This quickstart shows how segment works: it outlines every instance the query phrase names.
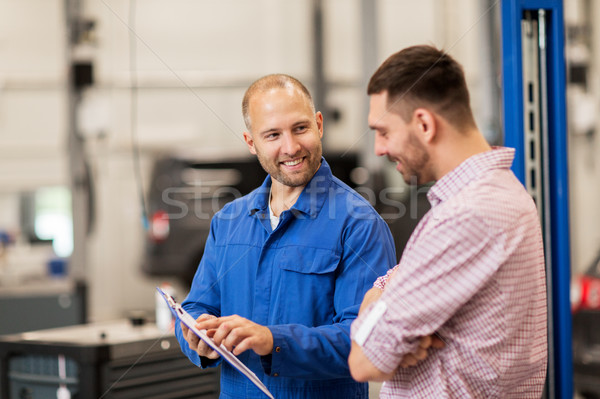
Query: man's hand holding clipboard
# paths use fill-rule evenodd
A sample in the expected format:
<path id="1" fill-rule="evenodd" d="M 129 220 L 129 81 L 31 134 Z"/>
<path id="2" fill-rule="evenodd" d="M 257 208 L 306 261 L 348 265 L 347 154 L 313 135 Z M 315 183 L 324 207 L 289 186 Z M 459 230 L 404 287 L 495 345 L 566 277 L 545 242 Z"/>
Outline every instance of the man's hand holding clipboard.
<path id="1" fill-rule="evenodd" d="M 191 330 L 182 322 L 181 324 L 183 336 L 187 342 L 190 348 L 196 352 L 199 356 L 204 357 L 210 359 L 217 359 L 220 357 L 219 353 L 214 350 L 193 331 Z M 203 314 L 196 319 L 196 323 L 212 319 L 216 319 L 216 316 L 207 314 Z M 210 330 L 205 328 L 199 328 L 200 331 L 206 331 L 206 333 L 209 338 L 213 338 L 214 330 Z M 216 342 L 212 341 L 216 346 Z"/>
<path id="2" fill-rule="evenodd" d="M 158 292 L 160 293 L 177 319 L 181 321 L 187 328 L 195 333 L 201 341 L 207 345 L 211 351 L 206 350 L 210 358 L 216 359 L 219 355 L 235 368 L 243 374 L 263 392 L 270 398 L 275 399 L 269 391 L 256 375 L 231 352 L 224 344 L 218 345 L 208 335 L 206 330 L 199 330 L 196 326 L 197 321 L 180 306 L 173 298 L 158 287 L 157 288 Z"/>

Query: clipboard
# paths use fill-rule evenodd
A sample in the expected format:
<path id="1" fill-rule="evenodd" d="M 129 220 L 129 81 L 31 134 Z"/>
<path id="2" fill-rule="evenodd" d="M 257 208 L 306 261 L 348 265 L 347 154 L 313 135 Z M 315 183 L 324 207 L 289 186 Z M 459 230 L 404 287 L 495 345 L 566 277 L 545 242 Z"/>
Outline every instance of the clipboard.
<path id="1" fill-rule="evenodd" d="M 195 327 L 196 321 L 193 317 L 182 308 L 180 304 L 176 302 L 174 298 L 166 293 L 161 288 L 156 287 L 158 291 L 166 302 L 174 316 L 187 326 L 192 331 L 210 347 L 215 351 L 233 367 L 244 375 L 270 399 L 274 399 L 273 396 L 259 378 L 243 363 L 231 352 L 223 345 L 218 346 L 206 333 L 206 330 L 200 330 Z"/>

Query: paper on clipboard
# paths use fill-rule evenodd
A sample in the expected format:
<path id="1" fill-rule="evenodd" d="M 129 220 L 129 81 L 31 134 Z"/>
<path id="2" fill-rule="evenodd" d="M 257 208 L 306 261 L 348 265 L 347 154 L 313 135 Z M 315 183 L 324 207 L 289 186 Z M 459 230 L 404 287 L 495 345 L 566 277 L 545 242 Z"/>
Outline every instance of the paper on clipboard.
<path id="1" fill-rule="evenodd" d="M 217 346 L 213 340 L 206 334 L 206 330 L 200 330 L 195 327 L 196 320 L 188 313 L 174 300 L 174 298 L 167 294 L 157 286 L 158 291 L 166 302 L 172 313 L 210 347 L 218 353 L 232 366 L 242 373 L 264 393 L 270 398 L 274 399 L 273 396 L 259 378 L 243 363 L 231 352 L 223 345 Z"/>

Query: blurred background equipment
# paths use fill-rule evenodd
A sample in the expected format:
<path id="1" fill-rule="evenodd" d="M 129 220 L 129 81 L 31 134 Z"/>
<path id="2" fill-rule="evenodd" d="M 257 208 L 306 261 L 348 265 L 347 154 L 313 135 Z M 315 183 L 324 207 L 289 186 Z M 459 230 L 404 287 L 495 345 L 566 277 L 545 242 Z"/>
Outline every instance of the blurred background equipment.
<path id="1" fill-rule="evenodd" d="M 56 398 L 58 388 L 64 386 L 72 398 L 83 399 L 193 398 L 204 399 L 216 399 L 219 395 L 219 367 L 205 370 L 190 366 L 189 360 L 182 354 L 174 334 L 164 334 L 153 324 L 134 325 L 128 321 L 124 320 L 44 330 L 0 337 L 0 398 Z"/>
<path id="2" fill-rule="evenodd" d="M 65 279 L 42 281 L 8 287 L 0 287 L 0 313 L 2 320 L 0 324 L 0 334 L 9 334 L 40 329 L 74 325 L 84 323 L 86 319 L 86 284 Z"/>
<path id="3" fill-rule="evenodd" d="M 600 279 L 600 253 L 585 272 L 576 276 L 572 281 L 571 296 L 573 315 L 573 354 L 574 384 L 576 392 L 585 398 L 594 399 L 600 399 Z"/>

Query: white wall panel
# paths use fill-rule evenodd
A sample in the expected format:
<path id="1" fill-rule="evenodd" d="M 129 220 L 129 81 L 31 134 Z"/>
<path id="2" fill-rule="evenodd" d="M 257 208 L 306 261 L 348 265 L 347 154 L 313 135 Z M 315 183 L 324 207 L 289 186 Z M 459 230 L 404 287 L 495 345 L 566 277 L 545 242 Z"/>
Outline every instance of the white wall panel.
<path id="1" fill-rule="evenodd" d="M 153 297 L 153 283 L 141 273 L 140 262 L 144 236 L 141 219 L 141 207 L 135 182 L 132 160 L 128 154 L 117 154 L 113 152 L 105 152 L 95 157 L 93 168 L 97 185 L 96 190 L 96 225 L 89 240 L 88 253 L 87 277 L 90 284 L 89 298 L 90 302 L 90 316 L 92 320 L 104 320 L 127 316 L 127 311 L 134 309 L 152 309 L 153 303 L 148 303 Z"/>
<path id="2" fill-rule="evenodd" d="M 65 82 L 66 73 L 65 32 L 63 13 L 63 0 L 2 0 L 0 6 L 0 189 L 4 192 L 30 190 L 42 185 L 65 184 L 69 173 L 66 166 L 66 120 L 67 116 Z M 3 223 L 0 219 L 0 229 Z"/>
<path id="3" fill-rule="evenodd" d="M 333 108 L 341 110 L 341 117 L 339 121 L 335 121 L 332 119 L 324 119 L 324 139 L 328 144 L 328 149 L 333 151 L 342 152 L 348 151 L 356 153 L 360 153 L 363 149 L 366 135 L 373 134 L 368 128 L 368 126 L 363 126 L 363 98 L 366 94 L 364 88 L 333 88 L 328 93 L 328 104 Z M 327 156 L 326 151 L 323 155 Z"/>
<path id="4" fill-rule="evenodd" d="M 161 151 L 176 150 L 193 146 L 209 148 L 213 151 L 225 153 L 246 151 L 242 136 L 244 126 L 241 114 L 241 99 L 244 89 L 188 89 L 167 88 L 163 89 L 141 89 L 138 95 L 136 111 L 137 134 L 142 150 Z M 106 123 L 109 127 L 106 139 L 114 151 L 131 151 L 131 92 L 127 89 L 102 89 L 95 92 L 94 96 L 102 99 L 102 113 L 105 113 Z"/>
<path id="5" fill-rule="evenodd" d="M 218 80 L 254 79 L 264 74 L 281 71 L 295 75 L 308 75 L 311 64 L 310 41 L 311 27 L 308 22 L 310 1 L 283 2 L 274 0 L 264 0 L 248 2 L 236 0 L 215 1 L 201 0 L 149 0 L 136 2 L 134 23 L 130 21 L 129 2 L 124 0 L 107 0 L 104 5 L 94 5 L 100 19 L 99 26 L 98 76 L 100 83 L 120 81 L 130 73 L 129 50 L 130 27 L 137 38 L 137 66 L 141 76 L 153 71 L 158 81 L 171 81 L 175 87 L 183 85 L 178 76 L 183 77 L 186 85 L 195 86 L 197 82 L 212 78 Z"/>
<path id="6" fill-rule="evenodd" d="M 66 30 L 63 14 L 63 0 L 1 0 L 0 5 L 0 207 L 0 229 L 15 235 L 17 244 L 9 248 L 0 261 L 2 278 L 0 285 L 12 285 L 45 272 L 45 263 L 52 255 L 50 248 L 45 246 L 29 246 L 19 234 L 22 229 L 20 217 L 20 193 L 33 191 L 39 187 L 68 184 L 66 128 L 67 111 L 66 106 Z"/>
<path id="7" fill-rule="evenodd" d="M 422 0 L 417 2 L 411 1 L 379 0 L 377 9 L 378 29 L 380 59 L 378 63 L 382 62 L 390 55 L 408 46 L 418 44 L 432 44 L 441 45 L 438 40 L 442 38 L 440 31 L 444 26 L 440 24 L 439 17 L 444 2 L 437 0 Z"/>
<path id="8" fill-rule="evenodd" d="M 64 45 L 66 40 L 62 0 L 1 0 L 0 5 L 0 67 L 0 86 L 16 81 L 21 82 L 25 79 L 28 86 L 33 81 L 43 85 L 60 82 L 65 73 L 66 58 Z"/>
<path id="9" fill-rule="evenodd" d="M 40 186 L 46 186 L 68 184 L 69 173 L 67 164 L 68 156 L 67 152 L 66 121 L 66 100 L 64 92 L 52 90 L 39 91 L 33 90 L 8 90 L 0 93 L 0 191 L 9 192 L 30 191 Z"/>
<path id="10" fill-rule="evenodd" d="M 55 150 L 66 148 L 66 120 L 67 112 L 65 91 L 53 90 L 7 90 L 0 92 L 0 147 L 0 153 L 5 152 L 8 156 L 15 151 L 22 154 L 36 149 L 46 151 Z"/>
<path id="11" fill-rule="evenodd" d="M 360 9 L 360 0 L 330 0 L 323 1 L 324 61 L 324 71 L 327 81 L 358 82 L 362 76 L 361 66 L 362 48 L 361 38 L 362 32 Z"/>

